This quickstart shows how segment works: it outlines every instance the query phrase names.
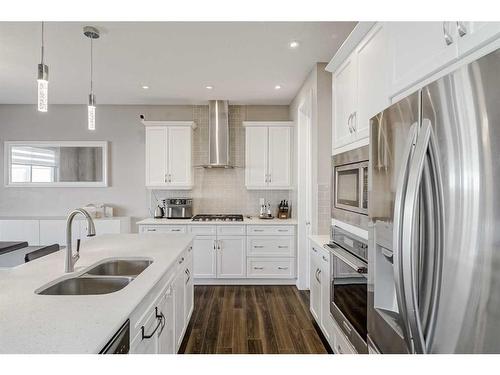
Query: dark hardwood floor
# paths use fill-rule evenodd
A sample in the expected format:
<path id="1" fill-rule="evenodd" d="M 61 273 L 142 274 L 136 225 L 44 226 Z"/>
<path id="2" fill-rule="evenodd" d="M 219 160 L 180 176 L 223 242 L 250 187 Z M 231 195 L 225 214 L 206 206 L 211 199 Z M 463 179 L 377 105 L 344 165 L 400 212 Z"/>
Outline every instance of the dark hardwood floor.
<path id="1" fill-rule="evenodd" d="M 193 313 L 183 341 L 178 353 L 193 354 L 201 353 L 248 354 L 315 354 L 328 353 L 330 349 L 309 311 L 309 291 L 300 291 L 294 286 L 195 286 L 195 301 Z"/>

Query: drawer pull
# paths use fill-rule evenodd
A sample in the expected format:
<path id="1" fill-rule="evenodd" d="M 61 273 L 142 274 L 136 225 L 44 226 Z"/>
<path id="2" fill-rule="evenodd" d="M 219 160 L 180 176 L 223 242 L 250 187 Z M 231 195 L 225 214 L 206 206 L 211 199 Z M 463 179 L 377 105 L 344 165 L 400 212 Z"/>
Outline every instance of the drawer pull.
<path id="1" fill-rule="evenodd" d="M 278 229 L 278 232 L 288 232 L 288 229 Z"/>
<path id="2" fill-rule="evenodd" d="M 182 230 L 180 229 L 171 229 L 172 232 L 179 232 Z"/>
<path id="3" fill-rule="evenodd" d="M 264 248 L 264 246 L 260 245 L 254 245 L 254 248 Z"/>
<path id="4" fill-rule="evenodd" d="M 257 232 L 264 232 L 264 230 L 262 229 L 255 229 L 252 231 Z"/>
<path id="5" fill-rule="evenodd" d="M 265 268 L 263 267 L 258 267 L 254 266 L 253 268 L 256 270 L 262 270 Z"/>
<path id="6" fill-rule="evenodd" d="M 284 246 L 280 245 L 277 247 L 280 249 L 284 249 L 288 248 L 288 246 Z"/>
<path id="7" fill-rule="evenodd" d="M 343 321 L 342 323 L 344 328 L 345 328 L 347 334 L 350 335 L 352 330 L 351 329 L 349 325 L 348 325 L 346 321 Z"/>
<path id="8" fill-rule="evenodd" d="M 146 230 L 149 232 L 155 232 L 156 230 L 157 229 L 152 229 L 150 228 Z"/>
<path id="9" fill-rule="evenodd" d="M 278 266 L 277 268 L 280 270 L 288 270 L 288 267 L 284 267 Z"/>

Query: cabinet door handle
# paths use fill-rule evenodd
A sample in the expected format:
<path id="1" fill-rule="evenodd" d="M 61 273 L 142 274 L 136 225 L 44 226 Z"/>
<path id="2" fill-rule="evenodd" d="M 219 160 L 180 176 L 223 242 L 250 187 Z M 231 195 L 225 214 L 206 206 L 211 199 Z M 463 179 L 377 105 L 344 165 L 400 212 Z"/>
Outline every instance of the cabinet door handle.
<path id="1" fill-rule="evenodd" d="M 343 352 L 340 345 L 337 345 L 337 351 L 339 354 L 343 354 Z"/>
<path id="2" fill-rule="evenodd" d="M 185 273 L 188 277 L 185 283 L 187 285 L 190 280 L 190 271 L 187 269 L 185 269 Z"/>
<path id="3" fill-rule="evenodd" d="M 272 182 L 272 178 L 270 177 L 273 175 L 269 174 L 269 181 L 267 182 L 271 183 Z"/>
<path id="4" fill-rule="evenodd" d="M 262 270 L 265 268 L 263 267 L 258 267 L 254 266 L 253 268 L 256 270 Z"/>
<path id="5" fill-rule="evenodd" d="M 277 266 L 278 270 L 288 270 L 288 267 L 284 267 L 278 266 L 278 268 Z"/>
<path id="6" fill-rule="evenodd" d="M 351 121 L 353 114 L 351 113 L 348 118 L 347 124 L 348 126 L 349 131 L 352 135 L 352 130 Z"/>
<path id="7" fill-rule="evenodd" d="M 191 246 L 188 248 L 188 252 L 191 252 L 192 250 L 192 246 Z"/>
<path id="8" fill-rule="evenodd" d="M 222 240 L 217 240 L 218 247 L 217 245 L 218 250 L 221 250 L 222 246 Z"/>
<path id="9" fill-rule="evenodd" d="M 313 247 L 312 250 L 316 253 L 319 251 L 317 249 Z"/>
<path id="10" fill-rule="evenodd" d="M 164 182 L 168 182 L 168 174 L 165 174 L 164 178 Z"/>
<path id="11" fill-rule="evenodd" d="M 328 262 L 328 258 L 324 256 L 322 256 L 322 259 L 326 262 Z"/>
<path id="12" fill-rule="evenodd" d="M 181 264 L 184 262 L 184 257 L 182 257 L 179 261 L 178 263 Z"/>
<path id="13" fill-rule="evenodd" d="M 352 125 L 353 133 L 357 131 L 357 113 L 355 110 L 352 115 L 353 116 L 352 119 Z"/>
<path id="14" fill-rule="evenodd" d="M 213 243 L 213 250 L 216 251 L 216 242 L 218 241 L 214 240 Z"/>
<path id="15" fill-rule="evenodd" d="M 144 325 L 142 326 L 141 327 L 141 332 L 142 340 L 152 338 L 156 332 L 163 324 L 163 318 L 158 318 L 158 314 L 156 309 L 156 315 L 158 322 L 155 328 L 151 334 L 146 334 Z M 159 316 L 163 316 L 163 312 L 162 314 Z"/>
<path id="16" fill-rule="evenodd" d="M 459 36 L 462 37 L 466 35 L 467 34 L 467 30 L 463 22 L 457 21 L 457 28 Z"/>
<path id="17" fill-rule="evenodd" d="M 319 270 L 321 269 L 317 269 L 315 275 L 316 279 L 319 284 L 321 284 L 321 282 L 319 278 L 319 275 L 321 271 Z"/>
<path id="18" fill-rule="evenodd" d="M 443 33 L 444 39 L 445 41 L 448 46 L 452 44 L 453 43 L 453 39 L 451 36 L 448 32 L 447 25 L 447 21 L 443 22 Z"/>

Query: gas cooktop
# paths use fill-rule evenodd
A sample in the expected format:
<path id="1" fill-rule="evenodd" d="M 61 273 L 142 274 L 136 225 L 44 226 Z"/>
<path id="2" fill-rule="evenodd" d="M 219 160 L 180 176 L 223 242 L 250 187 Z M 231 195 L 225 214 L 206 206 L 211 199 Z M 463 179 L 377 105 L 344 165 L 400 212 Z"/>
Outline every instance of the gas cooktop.
<path id="1" fill-rule="evenodd" d="M 192 221 L 243 221 L 243 215 L 237 214 L 198 214 L 200 215 L 195 215 L 192 219 Z"/>

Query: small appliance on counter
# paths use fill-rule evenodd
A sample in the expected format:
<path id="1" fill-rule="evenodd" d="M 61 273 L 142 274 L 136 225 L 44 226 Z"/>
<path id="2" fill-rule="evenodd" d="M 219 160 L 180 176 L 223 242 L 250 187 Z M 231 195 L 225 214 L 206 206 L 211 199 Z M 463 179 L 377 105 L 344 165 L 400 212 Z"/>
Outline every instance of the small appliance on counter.
<path id="1" fill-rule="evenodd" d="M 165 209 L 165 217 L 169 219 L 190 219 L 193 217 L 192 210 L 192 198 L 169 198 L 163 200 L 164 205 Z"/>
<path id="2" fill-rule="evenodd" d="M 164 216 L 164 208 L 159 205 L 156 206 L 154 213 L 154 218 L 156 219 L 163 218 Z"/>
<path id="3" fill-rule="evenodd" d="M 267 204 L 265 204 L 261 205 L 260 209 L 259 218 L 262 219 L 273 219 L 274 217 L 271 212 L 271 205 L 269 201 Z"/>

